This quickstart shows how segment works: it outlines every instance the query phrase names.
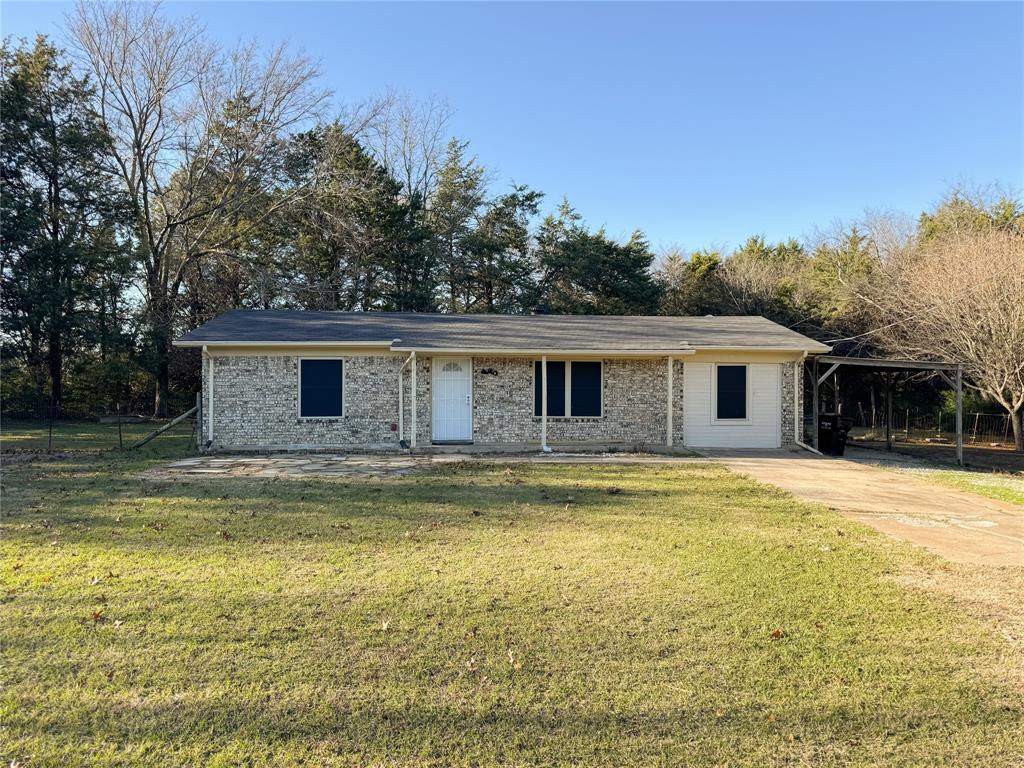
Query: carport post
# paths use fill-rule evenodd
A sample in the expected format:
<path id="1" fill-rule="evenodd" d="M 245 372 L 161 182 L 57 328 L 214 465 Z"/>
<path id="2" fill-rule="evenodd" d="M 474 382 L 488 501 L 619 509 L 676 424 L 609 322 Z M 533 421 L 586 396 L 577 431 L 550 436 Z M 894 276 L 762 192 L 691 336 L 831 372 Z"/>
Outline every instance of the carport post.
<path id="1" fill-rule="evenodd" d="M 955 425 L 956 433 L 956 457 L 958 465 L 964 466 L 963 447 L 962 399 L 962 364 L 957 363 L 955 383 L 956 385 L 956 421 Z"/>
<path id="2" fill-rule="evenodd" d="M 813 401 L 812 444 L 815 449 L 819 451 L 819 438 L 818 434 L 819 428 L 819 405 L 818 358 L 815 356 L 812 366 L 812 397 Z"/>
<path id="3" fill-rule="evenodd" d="M 892 421 L 893 413 L 892 390 L 892 374 L 883 374 L 885 385 L 886 413 L 886 429 L 885 433 L 886 439 L 886 450 L 892 452 Z"/>

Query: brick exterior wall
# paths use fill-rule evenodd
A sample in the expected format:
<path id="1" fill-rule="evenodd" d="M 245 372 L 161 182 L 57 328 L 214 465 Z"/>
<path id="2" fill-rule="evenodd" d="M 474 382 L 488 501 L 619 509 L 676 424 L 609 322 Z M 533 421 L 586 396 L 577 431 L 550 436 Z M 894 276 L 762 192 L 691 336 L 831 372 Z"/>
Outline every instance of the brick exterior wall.
<path id="1" fill-rule="evenodd" d="M 326 447 L 397 448 L 398 436 L 391 426 L 398 421 L 397 386 L 398 374 L 404 358 L 396 356 L 353 356 L 344 358 L 344 416 L 335 418 L 300 419 L 298 415 L 298 356 L 214 356 L 213 417 L 213 450 L 224 448 L 285 448 Z M 209 406 L 204 402 L 204 445 L 208 434 Z M 204 395 L 209 392 L 208 369 L 204 364 Z"/>
<path id="2" fill-rule="evenodd" d="M 795 444 L 795 437 L 796 419 L 802 420 L 803 386 L 802 375 L 797 376 L 796 365 L 792 362 L 781 363 L 781 442 L 783 446 L 790 446 Z M 794 385 L 799 389 L 799 409 L 794 411 Z M 802 363 L 800 368 L 802 372 Z"/>
<path id="3" fill-rule="evenodd" d="M 399 436 L 392 426 L 398 423 L 398 377 L 406 356 L 345 356 L 345 416 L 338 418 L 300 419 L 298 415 L 298 356 L 214 356 L 214 437 L 211 449 L 277 449 L 328 448 L 397 449 Z M 665 446 L 667 366 L 665 359 L 604 359 L 603 364 L 603 408 L 601 417 L 553 417 L 548 419 L 548 442 L 553 445 L 580 444 L 608 444 L 640 449 Z M 533 359 L 507 357 L 477 357 L 472 360 L 474 442 L 481 445 L 523 447 L 540 443 L 541 420 L 533 416 Z M 417 443 L 420 448 L 431 444 L 431 358 L 417 357 Z M 793 394 L 794 364 L 782 363 L 782 444 L 792 444 L 794 431 Z M 684 358 L 674 361 L 673 444 L 678 448 L 684 446 Z M 411 436 L 410 368 L 403 370 L 405 438 Z M 203 360 L 203 445 L 208 438 L 208 361 Z M 481 373 L 485 369 L 497 370 L 497 375 Z"/>
<path id="4" fill-rule="evenodd" d="M 674 360 L 673 381 L 673 403 L 674 407 L 673 414 L 673 447 L 683 447 L 685 443 L 684 416 L 684 363 L 682 359 Z"/>
<path id="5" fill-rule="evenodd" d="M 548 419 L 548 443 L 555 444 L 582 442 L 636 446 L 664 446 L 666 438 L 667 366 L 665 359 L 607 359 L 603 361 L 603 404 L 601 417 L 553 417 Z M 473 360 L 473 391 L 474 442 L 485 444 L 516 444 L 539 443 L 541 438 L 541 420 L 534 416 L 534 359 L 495 357 L 478 357 Z M 481 374 L 484 368 L 497 370 L 497 375 Z M 676 374 L 680 389 L 682 376 L 680 364 Z M 681 430 L 682 415 L 680 408 L 678 430 Z"/>

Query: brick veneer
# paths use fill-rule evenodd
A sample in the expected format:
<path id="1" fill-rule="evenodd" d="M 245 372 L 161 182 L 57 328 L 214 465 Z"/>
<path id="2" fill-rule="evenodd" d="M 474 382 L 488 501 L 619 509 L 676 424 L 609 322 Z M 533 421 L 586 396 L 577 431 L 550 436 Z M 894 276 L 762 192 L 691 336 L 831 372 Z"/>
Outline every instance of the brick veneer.
<path id="1" fill-rule="evenodd" d="M 298 356 L 231 355 L 214 357 L 214 435 L 211 449 L 351 448 L 390 449 L 398 448 L 398 376 L 406 357 L 397 355 L 345 356 L 345 415 L 339 418 L 300 419 L 298 415 Z M 611 444 L 640 448 L 665 446 L 667 365 L 665 359 L 604 359 L 603 364 L 603 413 L 597 418 L 549 418 L 548 441 L 552 444 L 582 443 Z M 519 446 L 540 443 L 541 420 L 533 416 L 533 359 L 507 357 L 477 357 L 473 359 L 473 436 L 476 444 Z M 417 440 L 419 448 L 431 445 L 431 358 L 417 358 Z M 793 388 L 795 379 L 793 363 L 783 363 L 781 415 L 783 444 L 793 443 Z M 684 359 L 674 362 L 674 444 L 681 447 L 685 443 L 683 408 Z M 405 435 L 408 440 L 411 428 L 410 366 L 401 373 L 405 392 Z M 203 363 L 203 393 L 208 394 L 208 367 Z M 203 421 L 203 442 L 207 441 L 208 406 Z M 483 374 L 484 369 L 495 370 L 498 374 Z"/>

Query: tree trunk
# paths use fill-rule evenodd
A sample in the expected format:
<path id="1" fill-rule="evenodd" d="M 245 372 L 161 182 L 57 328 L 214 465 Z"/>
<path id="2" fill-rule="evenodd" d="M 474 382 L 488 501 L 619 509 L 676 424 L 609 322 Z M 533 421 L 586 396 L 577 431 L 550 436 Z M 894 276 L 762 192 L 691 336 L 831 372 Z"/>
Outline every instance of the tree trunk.
<path id="1" fill-rule="evenodd" d="M 154 342 L 156 356 L 155 381 L 154 416 L 159 417 L 167 417 L 169 413 L 169 362 L 171 350 L 171 329 L 164 327 L 157 327 Z"/>
<path id="2" fill-rule="evenodd" d="M 169 414 L 169 369 L 168 352 L 165 348 L 158 351 L 160 358 L 157 365 L 154 407 L 154 416 L 159 417 L 167 417 Z"/>
<path id="3" fill-rule="evenodd" d="M 173 333 L 174 301 L 166 288 L 157 281 L 151 279 L 149 291 L 150 295 L 147 310 L 148 318 L 153 335 L 154 371 L 155 383 L 153 415 L 157 417 L 167 417 L 169 410 L 169 363 Z"/>
<path id="4" fill-rule="evenodd" d="M 55 418 L 60 418 L 63 396 L 63 379 L 62 375 L 63 363 L 63 350 L 60 335 L 54 335 L 49 338 L 48 351 L 48 365 L 50 377 L 50 401 L 53 408 Z"/>
<path id="5" fill-rule="evenodd" d="M 1024 454 L 1024 408 L 1018 408 L 1010 413 L 1010 418 L 1012 425 L 1014 436 L 1015 450 Z"/>

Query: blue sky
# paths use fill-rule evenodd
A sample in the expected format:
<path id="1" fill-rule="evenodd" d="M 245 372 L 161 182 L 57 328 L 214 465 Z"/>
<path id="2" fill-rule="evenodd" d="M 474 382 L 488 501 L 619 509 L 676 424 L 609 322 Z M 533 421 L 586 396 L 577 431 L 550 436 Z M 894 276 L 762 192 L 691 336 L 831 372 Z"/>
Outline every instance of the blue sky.
<path id="1" fill-rule="evenodd" d="M 228 43 L 254 38 L 267 45 L 284 39 L 321 61 L 325 81 L 340 102 L 359 102 L 391 88 L 414 96 L 442 96 L 454 110 L 451 132 L 468 140 L 479 160 L 493 170 L 497 189 L 515 181 L 546 192 L 549 210 L 566 194 L 592 227 L 602 225 L 616 238 L 642 228 L 655 246 L 734 246 L 753 233 L 780 240 L 854 218 L 869 208 L 917 212 L 934 204 L 953 183 L 1000 184 L 1018 192 L 1024 185 L 1024 3 L 451 3 L 167 3 L 167 13 L 198 15 L 213 36 Z M 40 31 L 58 36 L 68 3 L 2 3 L 2 34 L 29 37 Z"/>

